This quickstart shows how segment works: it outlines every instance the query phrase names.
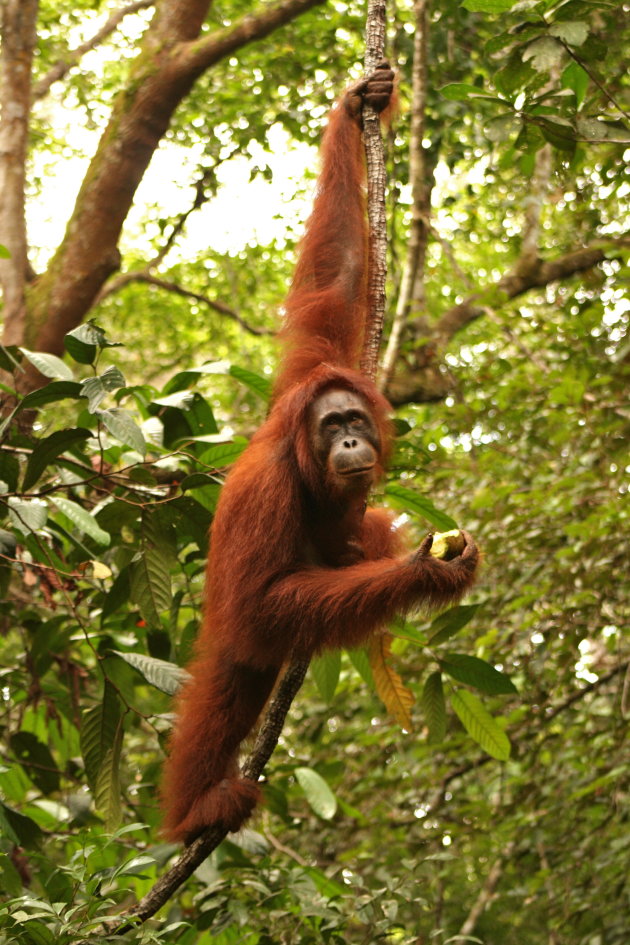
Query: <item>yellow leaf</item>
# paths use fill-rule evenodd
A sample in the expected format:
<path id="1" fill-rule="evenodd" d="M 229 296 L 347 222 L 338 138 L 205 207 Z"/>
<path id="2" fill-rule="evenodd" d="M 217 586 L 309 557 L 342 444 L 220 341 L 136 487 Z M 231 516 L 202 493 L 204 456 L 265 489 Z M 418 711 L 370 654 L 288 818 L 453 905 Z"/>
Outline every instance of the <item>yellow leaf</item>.
<path id="1" fill-rule="evenodd" d="M 368 652 L 373 676 L 377 692 L 389 712 L 405 730 L 410 731 L 412 726 L 410 710 L 414 700 L 412 694 L 404 685 L 398 673 L 386 662 L 391 653 L 391 646 L 392 636 L 388 634 L 380 634 L 373 637 L 368 644 Z"/>
<path id="2" fill-rule="evenodd" d="M 90 562 L 92 566 L 92 574 L 95 579 L 104 580 L 112 577 L 112 572 L 109 567 L 100 561 L 95 560 Z"/>

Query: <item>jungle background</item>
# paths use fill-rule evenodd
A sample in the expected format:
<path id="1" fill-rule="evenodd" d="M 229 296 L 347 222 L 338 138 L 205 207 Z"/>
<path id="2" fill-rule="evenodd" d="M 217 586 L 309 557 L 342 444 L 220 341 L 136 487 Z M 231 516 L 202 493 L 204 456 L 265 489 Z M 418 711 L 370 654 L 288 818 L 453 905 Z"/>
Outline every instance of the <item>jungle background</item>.
<path id="1" fill-rule="evenodd" d="M 265 807 L 240 835 L 229 837 L 151 922 L 106 941 L 233 945 L 478 942 L 488 945 L 626 945 L 629 933 L 628 674 L 628 340 L 627 259 L 629 235 L 627 5 L 616 1 L 398 0 L 388 12 L 388 52 L 400 75 L 400 112 L 386 141 L 390 179 L 388 311 L 381 382 L 396 410 L 398 438 L 388 479 L 375 499 L 399 510 L 414 540 L 457 523 L 473 532 L 485 552 L 480 582 L 465 604 L 431 620 L 413 616 L 391 628 L 391 651 L 371 665 L 364 650 L 315 661 L 266 772 Z M 1 764 L 0 769 L 0 943 L 42 945 L 103 941 L 102 922 L 145 894 L 178 851 L 160 838 L 157 790 L 175 690 L 199 623 L 208 528 L 224 474 L 264 416 L 277 354 L 274 338 L 317 168 L 317 143 L 329 104 L 362 67 L 365 6 L 350 0 L 277 0 L 273 3 L 199 0 L 1 0 L 0 276 L 3 292 L 0 485 Z"/>

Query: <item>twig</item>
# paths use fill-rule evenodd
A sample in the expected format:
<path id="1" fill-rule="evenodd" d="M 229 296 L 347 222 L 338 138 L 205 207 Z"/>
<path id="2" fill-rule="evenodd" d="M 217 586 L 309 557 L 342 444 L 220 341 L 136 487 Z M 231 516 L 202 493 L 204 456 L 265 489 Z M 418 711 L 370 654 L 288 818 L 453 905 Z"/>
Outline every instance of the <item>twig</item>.
<path id="1" fill-rule="evenodd" d="M 233 320 L 247 332 L 255 336 L 270 336 L 274 334 L 271 330 L 252 326 L 233 309 L 224 303 L 210 298 L 209 296 L 186 289 L 178 284 L 158 277 L 145 270 L 125 272 L 113 280 L 102 294 L 100 300 L 129 284 L 136 282 L 152 285 L 183 297 L 195 300 L 207 306 L 220 314 Z"/>
<path id="2" fill-rule="evenodd" d="M 58 60 L 39 81 L 34 87 L 33 94 L 34 99 L 40 99 L 46 95 L 54 83 L 63 79 L 70 70 L 77 65 L 84 55 L 95 48 L 114 32 L 122 20 L 127 16 L 155 5 L 155 0 L 136 0 L 127 6 L 114 11 L 108 18 L 103 26 L 89 39 L 74 49 L 68 51 L 64 58 Z"/>

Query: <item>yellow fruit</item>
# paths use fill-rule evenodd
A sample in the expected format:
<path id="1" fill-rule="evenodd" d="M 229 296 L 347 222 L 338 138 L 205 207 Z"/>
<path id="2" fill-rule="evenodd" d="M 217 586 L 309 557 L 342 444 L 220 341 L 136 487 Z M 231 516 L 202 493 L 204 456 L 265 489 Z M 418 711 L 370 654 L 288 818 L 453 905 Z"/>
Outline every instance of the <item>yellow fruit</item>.
<path id="1" fill-rule="evenodd" d="M 459 530 L 455 529 L 446 532 L 433 534 L 433 543 L 430 552 L 432 556 L 444 560 L 450 560 L 461 554 L 465 547 L 465 540 L 463 535 Z"/>

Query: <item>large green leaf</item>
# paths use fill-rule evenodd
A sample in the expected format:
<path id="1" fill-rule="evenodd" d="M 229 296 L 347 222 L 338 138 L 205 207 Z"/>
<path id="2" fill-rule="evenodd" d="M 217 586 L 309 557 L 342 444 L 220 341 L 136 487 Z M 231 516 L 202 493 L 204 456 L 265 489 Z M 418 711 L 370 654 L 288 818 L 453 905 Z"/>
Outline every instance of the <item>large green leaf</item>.
<path id="1" fill-rule="evenodd" d="M 337 801 L 326 781 L 314 770 L 308 767 L 297 767 L 295 771 L 295 775 L 313 811 L 324 819 L 331 820 L 337 809 Z"/>
<path id="2" fill-rule="evenodd" d="M 100 375 L 88 378 L 83 381 L 81 387 L 82 394 L 88 398 L 88 408 L 90 412 L 95 413 L 97 408 L 100 403 L 108 394 L 125 386 L 125 378 L 116 366 L 111 366 Z"/>
<path id="3" fill-rule="evenodd" d="M 110 541 L 110 534 L 101 528 L 92 514 L 87 510 L 72 500 L 59 496 L 53 496 L 52 501 L 57 507 L 75 526 L 82 533 L 89 536 L 100 545 L 105 546 L 109 545 Z"/>
<path id="4" fill-rule="evenodd" d="M 517 692 L 516 688 L 508 676 L 497 670 L 490 664 L 485 661 L 471 655 L 454 653 L 449 655 L 439 662 L 443 670 L 456 680 L 471 686 L 487 694 L 511 694 Z"/>
<path id="5" fill-rule="evenodd" d="M 102 701 L 83 712 L 81 731 L 81 750 L 89 783 L 94 791 L 96 789 L 99 773 L 103 764 L 119 738 L 119 728 L 122 716 L 122 706 L 117 693 L 113 686 L 106 681 L 104 688 Z"/>
<path id="6" fill-rule="evenodd" d="M 24 534 L 28 534 L 31 531 L 36 531 L 44 526 L 47 520 L 48 514 L 48 509 L 45 503 L 39 499 L 28 500 L 19 498 L 15 496 L 10 496 L 7 501 L 9 509 L 9 516 L 13 526 Z"/>
<path id="7" fill-rule="evenodd" d="M 494 718 L 490 715 L 476 695 L 465 690 L 456 690 L 451 693 L 450 701 L 463 726 L 471 737 L 492 757 L 501 761 L 507 761 L 510 755 L 510 743 L 508 737 Z"/>
<path id="8" fill-rule="evenodd" d="M 58 381 L 52 381 L 43 387 L 28 394 L 22 400 L 19 405 L 19 409 L 37 409 L 48 404 L 69 398 L 76 399 L 83 397 L 80 382 L 63 380 Z"/>
<path id="9" fill-rule="evenodd" d="M 120 343 L 107 341 L 104 330 L 92 322 L 85 322 L 65 335 L 64 346 L 73 359 L 79 363 L 86 364 L 93 364 L 100 349 L 108 347 L 119 347 Z"/>
<path id="10" fill-rule="evenodd" d="M 188 673 L 182 668 L 173 663 L 136 652 L 113 651 L 118 656 L 141 673 L 147 681 L 161 691 L 169 695 L 174 695 L 189 677 Z"/>
<path id="11" fill-rule="evenodd" d="M 428 676 L 423 687 L 421 702 L 429 733 L 428 741 L 432 744 L 440 743 L 445 739 L 447 721 L 446 708 L 441 675 L 439 671 L 435 671 Z"/>
<path id="12" fill-rule="evenodd" d="M 74 376 L 71 368 L 63 361 L 55 355 L 46 353 L 29 351 L 27 348 L 20 347 L 20 351 L 29 362 L 35 366 L 40 373 L 47 377 L 71 381 Z"/>
<path id="13" fill-rule="evenodd" d="M 325 701 L 329 703 L 332 701 L 338 684 L 341 667 L 341 652 L 338 650 L 331 650 L 312 660 L 310 664 L 310 670 L 320 693 Z"/>
<path id="14" fill-rule="evenodd" d="M 124 728 L 122 715 L 118 721 L 112 745 L 106 749 L 102 758 L 96 779 L 94 791 L 95 806 L 104 817 L 106 830 L 112 831 L 120 824 L 122 813 L 120 779 L 120 761 Z"/>
<path id="15" fill-rule="evenodd" d="M 139 558 L 134 562 L 131 573 L 131 596 L 145 621 L 152 627 L 160 627 L 160 615 L 170 609 L 172 597 L 170 570 L 174 562 L 173 545 L 173 531 L 158 510 L 152 514 L 144 514 L 142 522 L 142 542 Z"/>
<path id="16" fill-rule="evenodd" d="M 34 733 L 27 731 L 19 731 L 10 736 L 10 747 L 17 757 L 29 778 L 43 794 L 50 794 L 59 789 L 60 783 L 60 775 L 50 749 Z"/>
<path id="17" fill-rule="evenodd" d="M 146 454 L 147 446 L 141 430 L 128 412 L 120 408 L 110 408 L 105 410 L 96 409 L 95 414 L 103 423 L 109 432 L 120 442 L 132 448 L 143 456 Z"/>
<path id="18" fill-rule="evenodd" d="M 461 629 L 469 623 L 473 618 L 480 605 L 474 604 L 472 605 L 461 605 L 451 608 L 434 619 L 431 625 L 430 632 L 429 643 L 434 646 L 443 642 L 453 636 Z"/>
<path id="19" fill-rule="evenodd" d="M 199 458 L 199 462 L 216 469 L 220 469 L 233 463 L 241 454 L 247 446 L 247 440 L 242 437 L 236 437 L 228 443 L 217 444 L 202 453 Z"/>
<path id="20" fill-rule="evenodd" d="M 253 373 L 237 365 L 231 365 L 229 371 L 230 374 L 244 384 L 265 401 L 270 399 L 272 387 L 272 382 L 268 379 Z"/>
<path id="21" fill-rule="evenodd" d="M 76 443 L 84 441 L 89 438 L 92 434 L 89 430 L 81 428 L 72 428 L 54 432 L 39 442 L 29 458 L 23 481 L 23 491 L 30 491 L 32 487 L 38 480 L 48 465 L 62 453 Z"/>
<path id="22" fill-rule="evenodd" d="M 385 493 L 392 505 L 400 509 L 418 514 L 424 518 L 441 531 L 447 531 L 458 528 L 457 524 L 451 517 L 437 509 L 429 498 L 401 485 L 393 483 L 386 486 Z"/>

